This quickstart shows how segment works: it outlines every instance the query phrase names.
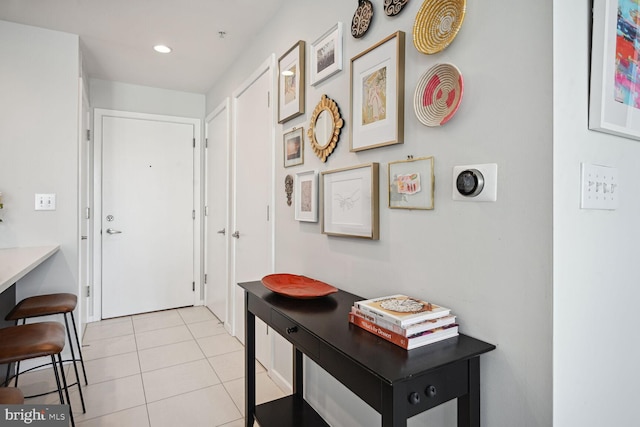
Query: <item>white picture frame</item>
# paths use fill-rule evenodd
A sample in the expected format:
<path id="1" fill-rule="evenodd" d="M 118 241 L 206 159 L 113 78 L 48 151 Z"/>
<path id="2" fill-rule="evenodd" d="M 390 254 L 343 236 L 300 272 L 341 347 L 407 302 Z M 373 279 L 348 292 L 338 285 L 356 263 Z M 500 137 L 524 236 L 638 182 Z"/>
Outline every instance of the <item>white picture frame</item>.
<path id="1" fill-rule="evenodd" d="M 295 220 L 305 222 L 318 222 L 318 172 L 313 170 L 296 173 L 294 186 L 295 214 Z"/>
<path id="2" fill-rule="evenodd" d="M 337 22 L 338 23 L 312 43 L 310 63 L 310 82 L 313 87 L 343 69 L 343 23 Z"/>
<path id="3" fill-rule="evenodd" d="M 593 3 L 593 16 L 589 118 L 589 129 L 633 139 L 640 140 L 640 87 L 636 90 L 632 89 L 640 82 L 633 82 L 625 70 L 630 69 L 630 63 L 626 58 L 630 55 L 634 56 L 640 54 L 640 48 L 633 47 L 636 36 L 636 30 L 630 27 L 627 21 L 630 20 L 629 11 L 617 0 L 600 0 Z"/>
<path id="4" fill-rule="evenodd" d="M 322 233 L 327 235 L 356 237 L 374 240 L 379 240 L 379 163 L 369 163 L 361 165 L 322 172 L 321 198 L 322 202 Z"/>

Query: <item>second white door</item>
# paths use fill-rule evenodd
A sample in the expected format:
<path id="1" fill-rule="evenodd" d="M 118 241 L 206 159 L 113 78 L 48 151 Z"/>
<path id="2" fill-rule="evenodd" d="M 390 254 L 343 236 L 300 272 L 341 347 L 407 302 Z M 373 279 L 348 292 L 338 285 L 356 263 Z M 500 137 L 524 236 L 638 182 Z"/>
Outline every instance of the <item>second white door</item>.
<path id="1" fill-rule="evenodd" d="M 107 318 L 191 305 L 195 302 L 194 255 L 194 125 L 186 123 L 103 115 L 101 119 L 102 155 L 102 318 Z"/>

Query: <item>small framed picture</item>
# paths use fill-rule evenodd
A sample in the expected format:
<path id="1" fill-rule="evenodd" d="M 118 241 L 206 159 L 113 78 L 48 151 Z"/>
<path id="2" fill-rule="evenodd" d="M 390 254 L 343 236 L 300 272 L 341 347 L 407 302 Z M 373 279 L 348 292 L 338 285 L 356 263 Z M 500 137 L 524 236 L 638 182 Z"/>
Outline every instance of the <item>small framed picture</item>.
<path id="1" fill-rule="evenodd" d="M 330 235 L 356 237 L 374 240 L 379 240 L 379 163 L 370 163 L 362 165 L 335 170 L 322 172 L 322 179 L 321 198 L 323 206 L 322 233 Z"/>
<path id="2" fill-rule="evenodd" d="M 318 174 L 315 170 L 296 173 L 295 181 L 295 193 L 294 197 L 295 201 L 295 219 L 299 221 L 312 222 L 318 222 Z"/>
<path id="3" fill-rule="evenodd" d="M 278 63 L 278 122 L 282 123 L 287 121 L 304 113 L 305 99 L 305 42 L 301 40 L 289 49 L 284 55 L 279 58 Z"/>
<path id="4" fill-rule="evenodd" d="M 311 85 L 315 85 L 335 74 L 343 69 L 343 27 L 341 22 L 339 22 L 314 42 L 312 43 L 311 58 Z"/>
<path id="5" fill-rule="evenodd" d="M 296 127 L 291 130 L 283 134 L 284 167 L 289 167 L 299 165 L 304 163 L 304 138 L 303 127 Z"/>
<path id="6" fill-rule="evenodd" d="M 404 135 L 404 90 L 405 56 L 405 33 L 399 30 L 351 59 L 350 75 L 351 123 L 350 130 L 351 134 L 350 151 L 355 152 L 389 145 L 402 143 Z"/>
<path id="7" fill-rule="evenodd" d="M 388 172 L 389 208 L 406 209 L 429 210 L 434 209 L 434 157 L 423 157 L 399 161 L 389 163 Z"/>

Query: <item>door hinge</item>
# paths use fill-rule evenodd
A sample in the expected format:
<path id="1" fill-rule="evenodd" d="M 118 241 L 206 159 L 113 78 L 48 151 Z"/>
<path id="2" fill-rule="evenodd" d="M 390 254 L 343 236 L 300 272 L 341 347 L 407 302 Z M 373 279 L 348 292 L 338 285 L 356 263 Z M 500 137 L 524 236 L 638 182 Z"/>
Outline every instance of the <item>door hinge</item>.
<path id="1" fill-rule="evenodd" d="M 90 297 L 91 295 L 91 290 L 90 286 L 86 286 L 86 297 Z"/>
<path id="2" fill-rule="evenodd" d="M 207 284 L 207 274 L 205 274 L 204 277 L 204 283 Z"/>
<path id="3" fill-rule="evenodd" d="M 90 129 L 86 129 L 86 140 L 89 141 L 90 141 L 91 135 L 91 131 Z"/>
<path id="4" fill-rule="evenodd" d="M 205 138 L 205 148 L 208 148 L 208 138 Z"/>
<path id="5" fill-rule="evenodd" d="M 270 107 L 270 92 L 267 92 L 267 107 Z"/>
<path id="6" fill-rule="evenodd" d="M 195 219 L 196 217 L 196 213 L 195 210 L 192 210 L 192 219 L 196 220 Z"/>
<path id="7" fill-rule="evenodd" d="M 91 212 L 90 207 L 87 207 L 86 210 L 85 215 L 85 219 L 90 219 L 91 217 Z"/>
<path id="8" fill-rule="evenodd" d="M 266 220 L 269 221 L 270 219 L 270 207 L 271 206 L 267 205 L 266 210 Z"/>
<path id="9" fill-rule="evenodd" d="M 205 206 L 204 209 L 204 215 L 207 216 L 208 216 L 208 206 Z"/>
<path id="10" fill-rule="evenodd" d="M 194 136 L 193 141 L 193 147 L 194 149 L 196 145 L 196 141 Z"/>
<path id="11" fill-rule="evenodd" d="M 196 292 L 195 291 L 195 282 L 192 282 L 192 291 Z"/>

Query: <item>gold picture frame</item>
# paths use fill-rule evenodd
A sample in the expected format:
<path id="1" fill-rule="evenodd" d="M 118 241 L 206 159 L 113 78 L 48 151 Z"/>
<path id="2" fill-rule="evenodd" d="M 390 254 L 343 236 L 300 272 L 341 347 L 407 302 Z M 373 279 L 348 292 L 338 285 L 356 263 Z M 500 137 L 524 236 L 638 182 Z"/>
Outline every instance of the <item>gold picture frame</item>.
<path id="1" fill-rule="evenodd" d="M 388 207 L 394 209 L 425 210 L 434 210 L 434 191 L 435 187 L 434 166 L 434 156 L 416 158 L 410 157 L 406 160 L 395 161 L 388 164 Z"/>
<path id="2" fill-rule="evenodd" d="M 333 236 L 344 236 L 375 240 L 379 240 L 379 163 L 369 163 L 361 165 L 322 172 L 321 186 L 322 216 L 322 233 Z"/>
<path id="3" fill-rule="evenodd" d="M 290 167 L 303 164 L 304 162 L 304 136 L 303 127 L 295 127 L 283 134 L 283 147 L 284 167 Z"/>
<path id="4" fill-rule="evenodd" d="M 355 152 L 385 146 L 403 143 L 404 133 L 404 90 L 405 58 L 405 32 L 397 31 L 351 59 L 350 74 L 351 78 L 350 87 L 351 126 L 350 151 Z"/>
<path id="5" fill-rule="evenodd" d="M 301 40 L 295 44 L 283 55 L 278 59 L 278 123 L 283 123 L 297 116 L 304 114 L 305 102 L 305 42 Z"/>

